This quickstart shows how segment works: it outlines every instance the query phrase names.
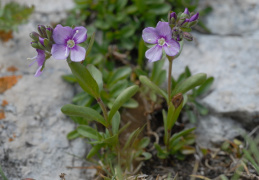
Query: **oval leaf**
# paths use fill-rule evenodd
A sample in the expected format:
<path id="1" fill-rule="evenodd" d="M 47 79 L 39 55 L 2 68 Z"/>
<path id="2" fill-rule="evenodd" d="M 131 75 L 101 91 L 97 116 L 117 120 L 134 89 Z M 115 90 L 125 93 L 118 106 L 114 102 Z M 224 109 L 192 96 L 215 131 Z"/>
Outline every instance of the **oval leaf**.
<path id="1" fill-rule="evenodd" d="M 164 97 L 166 100 L 168 99 L 167 94 L 155 84 L 151 81 L 145 76 L 140 76 L 139 79 L 141 82 L 142 83 L 147 86 L 153 90 L 157 93 Z"/>
<path id="2" fill-rule="evenodd" d="M 78 125 L 77 132 L 84 137 L 90 138 L 93 139 L 98 140 L 102 137 L 101 136 L 97 130 L 90 127 L 91 126 L 84 125 L 80 125 L 79 127 Z"/>
<path id="3" fill-rule="evenodd" d="M 99 89 L 100 92 L 103 88 L 103 83 L 102 74 L 94 65 L 90 64 L 88 66 L 87 64 L 87 68 L 93 77 L 96 81 L 98 85 Z"/>
<path id="4" fill-rule="evenodd" d="M 69 62 L 68 64 L 72 72 L 75 76 L 79 84 L 83 90 L 91 95 L 96 98 L 96 99 L 100 97 L 98 84 L 89 71 L 84 65 L 77 62 Z"/>
<path id="5" fill-rule="evenodd" d="M 129 87 L 122 92 L 115 100 L 109 114 L 108 119 L 110 122 L 111 120 L 118 109 L 134 95 L 138 91 L 139 87 L 136 85 L 132 85 L 134 86 Z"/>
<path id="6" fill-rule="evenodd" d="M 172 93 L 172 98 L 175 94 L 179 93 L 182 93 L 183 94 L 192 89 L 204 83 L 206 79 L 206 74 L 204 73 L 200 73 L 198 74 L 197 74 L 188 78 L 182 82 L 176 85 L 176 86 Z"/>
<path id="7" fill-rule="evenodd" d="M 107 124 L 103 117 L 96 111 L 95 110 L 88 107 L 86 107 L 70 104 L 66 104 L 68 105 L 64 105 L 61 109 L 62 112 L 67 115 L 70 116 L 84 117 L 90 120 L 94 120 L 104 125 L 105 126 L 107 126 Z"/>

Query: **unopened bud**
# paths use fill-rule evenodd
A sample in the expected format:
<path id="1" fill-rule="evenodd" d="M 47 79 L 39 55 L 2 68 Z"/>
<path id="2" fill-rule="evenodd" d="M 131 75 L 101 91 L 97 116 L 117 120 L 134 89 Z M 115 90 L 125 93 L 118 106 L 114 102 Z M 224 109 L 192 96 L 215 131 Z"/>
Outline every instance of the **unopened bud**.
<path id="1" fill-rule="evenodd" d="M 183 95 L 180 93 L 176 94 L 172 99 L 172 104 L 174 105 L 175 109 L 177 109 L 183 101 Z"/>
<path id="2" fill-rule="evenodd" d="M 177 17 L 177 16 L 175 12 L 171 12 L 173 13 L 170 13 L 170 18 L 171 22 L 172 20 L 176 21 Z"/>
<path id="3" fill-rule="evenodd" d="M 36 49 L 41 49 L 42 50 L 44 49 L 40 47 L 37 42 L 33 42 L 32 41 L 31 46 Z"/>
<path id="4" fill-rule="evenodd" d="M 188 41 L 192 41 L 193 40 L 193 36 L 189 33 L 187 32 L 183 32 L 183 38 L 187 40 Z"/>
<path id="5" fill-rule="evenodd" d="M 185 8 L 185 11 L 182 13 L 189 15 L 190 17 L 190 13 L 188 9 L 189 8 Z"/>
<path id="6" fill-rule="evenodd" d="M 188 27 L 192 27 L 196 25 L 198 22 L 198 20 L 190 22 L 189 21 Z"/>
<path id="7" fill-rule="evenodd" d="M 52 37 L 52 32 L 50 28 L 49 30 L 48 27 L 46 31 L 47 37 L 50 41 Z"/>
<path id="8" fill-rule="evenodd" d="M 39 45 L 40 49 L 44 50 L 45 49 L 44 45 L 41 44 L 41 42 L 38 42 L 38 47 Z"/>
<path id="9" fill-rule="evenodd" d="M 52 44 L 49 39 L 45 38 L 44 41 L 44 46 L 45 46 L 47 50 L 51 51 L 52 45 Z"/>
<path id="10" fill-rule="evenodd" d="M 38 33 L 34 32 L 30 33 L 29 35 L 33 40 L 38 41 L 40 36 Z"/>
<path id="11" fill-rule="evenodd" d="M 46 38 L 47 38 L 46 27 L 42 25 L 41 26 L 40 28 L 43 34 L 43 37 Z"/>
<path id="12" fill-rule="evenodd" d="M 199 17 L 199 13 L 194 14 L 192 17 L 191 15 L 190 22 L 196 21 Z"/>

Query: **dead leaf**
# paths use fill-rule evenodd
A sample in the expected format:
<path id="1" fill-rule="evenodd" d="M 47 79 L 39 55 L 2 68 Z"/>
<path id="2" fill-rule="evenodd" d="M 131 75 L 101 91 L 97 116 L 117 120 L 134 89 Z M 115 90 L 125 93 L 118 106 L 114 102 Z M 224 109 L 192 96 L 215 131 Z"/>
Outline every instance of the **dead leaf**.
<path id="1" fill-rule="evenodd" d="M 8 76 L 0 77 L 0 93 L 2 93 L 9 89 L 13 86 L 18 82 L 18 78 L 19 79 L 23 76 L 19 75 L 20 76 L 11 75 L 13 76 Z"/>

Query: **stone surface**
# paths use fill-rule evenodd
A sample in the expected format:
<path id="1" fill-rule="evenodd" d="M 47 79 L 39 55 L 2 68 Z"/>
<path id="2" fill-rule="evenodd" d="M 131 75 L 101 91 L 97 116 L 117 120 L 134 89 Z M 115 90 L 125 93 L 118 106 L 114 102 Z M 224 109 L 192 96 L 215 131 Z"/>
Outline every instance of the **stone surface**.
<path id="1" fill-rule="evenodd" d="M 257 0 L 227 0 L 229 1 L 221 0 L 212 1 L 210 0 L 200 0 L 201 8 L 209 4 L 213 9 L 210 15 L 206 17 L 206 26 L 210 29 L 213 34 L 220 35 L 249 35 L 254 33 L 254 31 L 258 31 L 259 23 L 259 16 L 258 12 L 259 8 L 259 4 Z"/>
<path id="2" fill-rule="evenodd" d="M 259 27 L 258 20 L 258 13 L 255 13 L 259 7 L 259 2 L 255 1 L 247 1 L 231 0 L 227 2 L 219 1 L 208 1 L 204 0 L 203 3 L 211 5 L 215 10 L 206 18 L 208 27 L 212 30 L 212 34 L 205 34 L 193 33 L 195 39 L 192 43 L 186 41 L 185 46 L 180 57 L 175 60 L 173 67 L 173 75 L 177 76 L 183 71 L 184 67 L 188 65 L 193 74 L 203 72 L 215 78 L 212 91 L 203 101 L 205 103 L 213 110 L 220 114 L 232 117 L 245 125 L 247 123 L 249 124 L 258 123 L 258 119 L 255 118 L 259 112 L 259 80 L 258 76 L 259 70 L 259 65 L 258 61 L 259 57 L 258 49 L 259 45 L 259 35 L 257 31 L 254 31 L 255 27 Z M 254 7 L 250 9 L 250 11 L 248 7 Z M 227 19 L 228 23 L 224 21 Z M 232 33 L 236 34 L 234 37 Z"/>
<path id="3" fill-rule="evenodd" d="M 66 138 L 67 133 L 74 129 L 75 124 L 61 113 L 60 108 L 65 104 L 69 103 L 74 94 L 74 87 L 62 80 L 61 76 L 70 72 L 68 67 L 66 61 L 61 61 L 49 59 L 42 75 L 37 78 L 33 76 L 37 68 L 36 64 L 29 67 L 30 62 L 25 59 L 36 55 L 36 51 L 30 47 L 31 38 L 28 36 L 31 31 L 36 30 L 37 24 L 42 24 L 47 25 L 53 23 L 58 23 L 62 18 L 66 17 L 66 10 L 72 8 L 73 0 L 66 1 L 56 0 L 54 4 L 53 1 L 36 1 L 30 0 L 24 1 L 16 0 L 20 3 L 34 4 L 36 8 L 36 12 L 31 17 L 28 23 L 19 27 L 19 32 L 14 34 L 14 38 L 6 43 L 0 42 L 0 77 L 15 75 L 21 75 L 22 77 L 14 86 L 0 95 L 0 108 L 5 114 L 5 118 L 0 120 L 0 163 L 7 177 L 11 180 L 20 180 L 23 178 L 29 178 L 45 180 L 54 179 L 59 179 L 60 173 L 65 173 L 67 179 L 87 179 L 93 172 L 82 170 L 77 168 L 69 169 L 67 167 L 87 166 L 88 164 L 83 161 L 89 148 L 89 146 L 81 139 L 69 142 Z M 14 73 L 7 70 L 11 66 L 15 67 L 19 70 Z M 4 100 L 8 102 L 8 105 L 2 106 L 1 105 Z M 4 0 L 3 3 L 9 2 L 9 0 Z"/>

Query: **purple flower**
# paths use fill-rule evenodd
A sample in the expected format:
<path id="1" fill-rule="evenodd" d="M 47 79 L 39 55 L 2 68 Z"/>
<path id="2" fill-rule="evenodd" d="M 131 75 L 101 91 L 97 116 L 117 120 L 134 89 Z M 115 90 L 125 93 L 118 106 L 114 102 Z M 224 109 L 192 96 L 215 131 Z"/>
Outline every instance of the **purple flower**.
<path id="1" fill-rule="evenodd" d="M 172 38 L 172 31 L 168 23 L 169 22 L 163 22 L 159 21 L 157 24 L 156 28 L 150 27 L 144 29 L 143 32 L 142 37 L 145 42 L 150 44 L 154 44 L 156 45 L 146 51 L 145 55 L 147 59 L 151 62 L 157 61 L 161 59 L 163 50 L 164 50 L 167 55 L 170 56 L 174 56 L 179 52 L 180 48 L 180 44 L 173 39 Z"/>
<path id="2" fill-rule="evenodd" d="M 42 72 L 42 68 L 45 60 L 45 51 L 43 50 L 36 49 L 36 50 L 38 54 L 38 55 L 32 58 L 27 58 L 30 60 L 35 60 L 28 66 L 32 66 L 36 61 L 38 65 L 38 68 L 34 76 L 36 77 L 40 76 Z"/>
<path id="3" fill-rule="evenodd" d="M 51 51 L 52 56 L 56 59 L 60 60 L 65 59 L 70 55 L 71 60 L 76 62 L 84 60 L 86 52 L 86 50 L 82 47 L 76 44 L 78 44 L 84 42 L 87 38 L 87 31 L 84 27 L 80 26 L 73 29 L 69 27 L 68 26 L 64 27 L 61 25 L 57 25 L 55 29 L 53 31 L 53 38 L 56 44 L 53 44 Z"/>

